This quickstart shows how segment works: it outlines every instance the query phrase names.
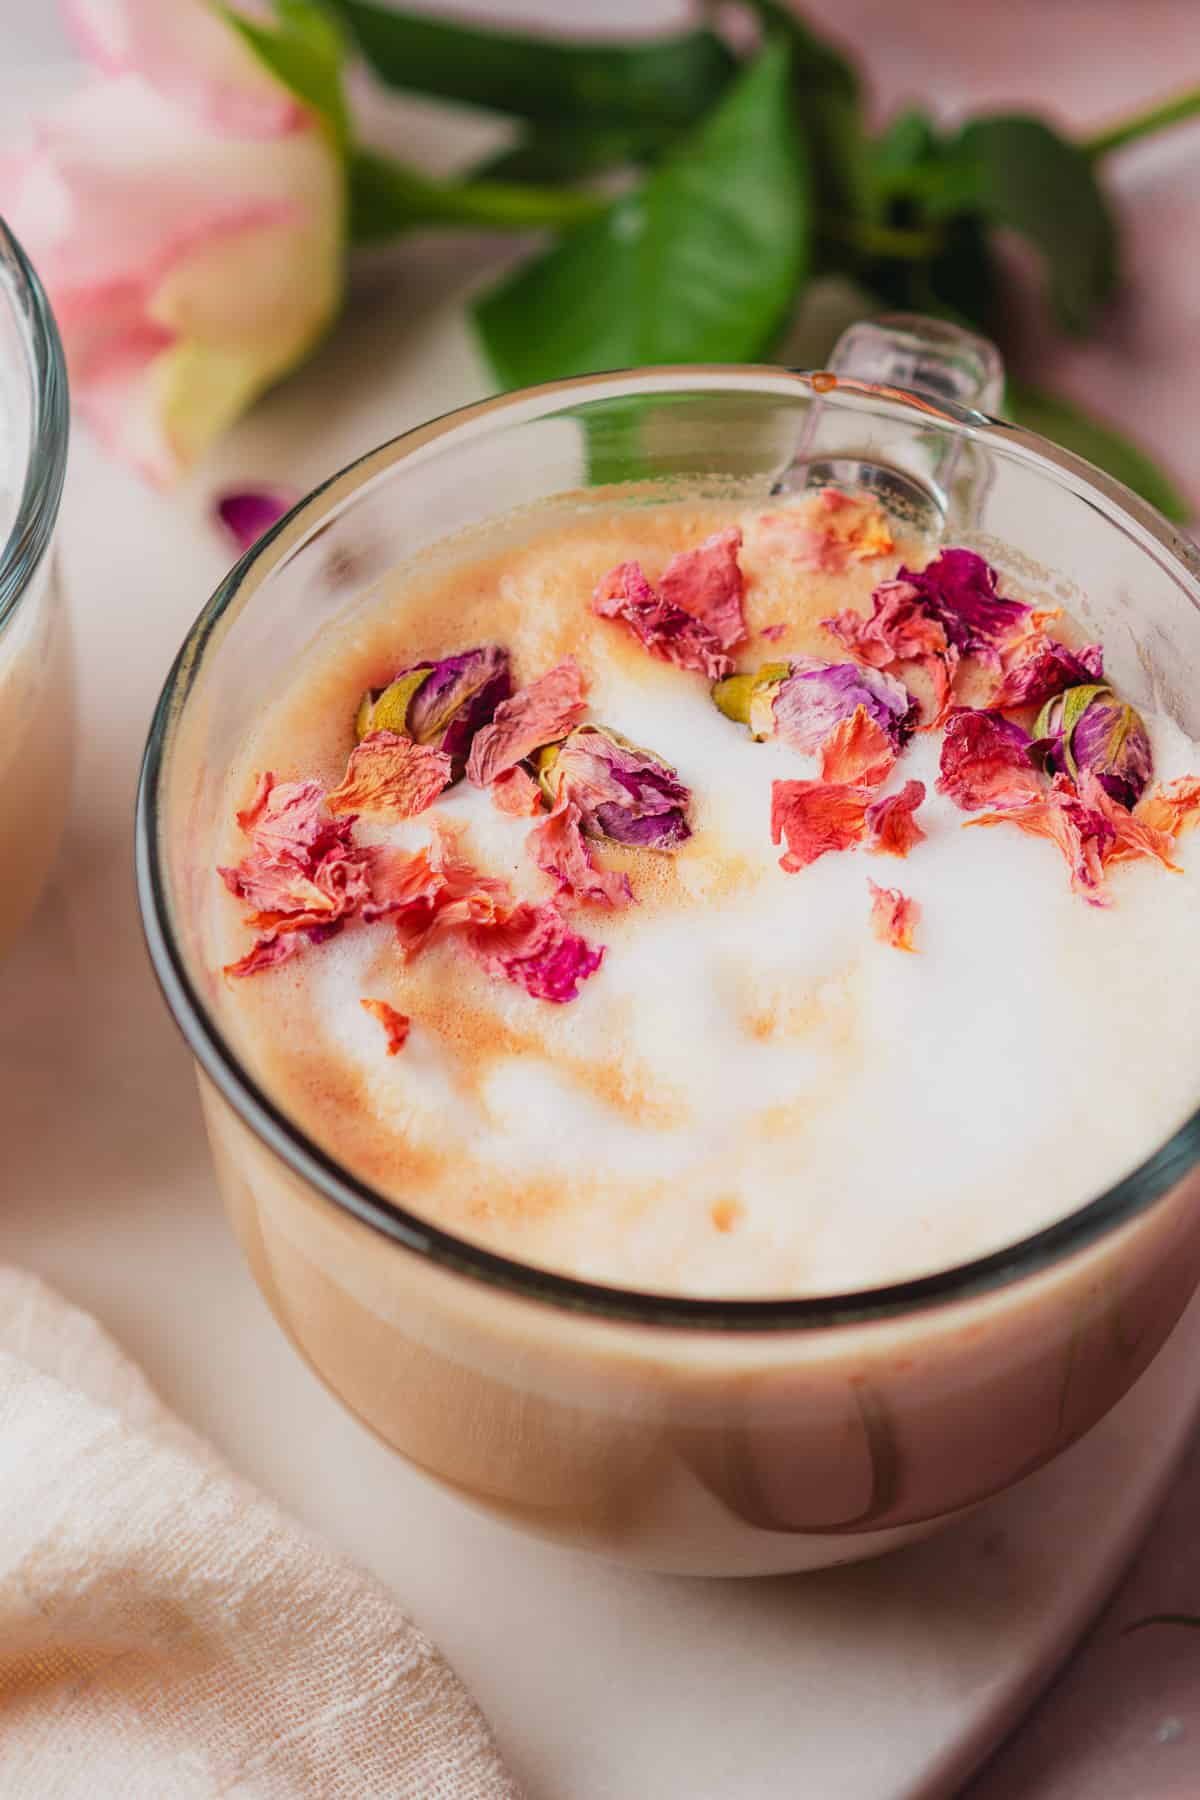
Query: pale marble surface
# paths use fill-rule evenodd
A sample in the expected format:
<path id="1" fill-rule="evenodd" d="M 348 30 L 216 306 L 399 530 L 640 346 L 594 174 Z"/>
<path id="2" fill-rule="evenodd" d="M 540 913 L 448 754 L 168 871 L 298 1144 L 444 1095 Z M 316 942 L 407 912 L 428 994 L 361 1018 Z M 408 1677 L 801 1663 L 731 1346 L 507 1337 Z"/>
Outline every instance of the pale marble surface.
<path id="1" fill-rule="evenodd" d="M 35 1268 L 94 1310 L 143 1362 L 164 1394 L 253 1477 L 387 1579 L 473 1685 L 532 1797 L 803 1795 L 889 1800 L 948 1793 L 1102 1595 L 1109 1565 L 1135 1537 L 1195 1392 L 1196 1349 L 1181 1341 L 1122 1412 L 1059 1465 L 947 1538 L 863 1569 L 749 1586 L 649 1580 L 539 1547 L 471 1514 L 400 1465 L 340 1412 L 291 1354 L 252 1289 L 216 1206 L 185 1057 L 154 992 L 137 933 L 129 861 L 129 803 L 136 757 L 156 689 L 180 636 L 226 560 L 204 517 L 208 484 L 245 473 L 307 482 L 376 440 L 470 395 L 485 381 L 457 315 L 436 300 L 473 276 L 477 251 L 450 245 L 370 274 L 336 342 L 241 429 L 190 489 L 170 500 L 148 494 L 81 443 L 71 473 L 63 553 L 83 665 L 84 749 L 74 824 L 58 880 L 36 926 L 0 979 L 0 1080 L 6 1129 L 0 1256 Z M 1189 1528 L 1200 1496 L 1200 1463 L 1193 1454 L 1135 1570 L 1051 1695 L 974 1786 L 980 1800 L 1165 1799 L 1191 1790 L 1200 1635 L 1119 1630 L 1144 1612 L 1200 1605 L 1200 1555 Z M 844 0 L 824 11 L 866 43 L 884 97 L 921 90 L 1051 99 L 1082 121 L 1136 104 L 1179 77 L 1184 5 L 1012 4 L 981 20 L 979 8 L 921 7 L 921 27 L 897 36 L 895 5 Z M 1132 300 L 1102 342 L 1054 363 L 1118 412 L 1151 383 L 1143 430 L 1200 493 L 1200 461 L 1189 426 L 1198 370 L 1188 249 L 1197 137 L 1186 132 L 1162 152 L 1128 158 L 1135 231 L 1147 234 Z M 55 51 L 52 21 L 16 0 L 0 0 L 0 66 Z"/>

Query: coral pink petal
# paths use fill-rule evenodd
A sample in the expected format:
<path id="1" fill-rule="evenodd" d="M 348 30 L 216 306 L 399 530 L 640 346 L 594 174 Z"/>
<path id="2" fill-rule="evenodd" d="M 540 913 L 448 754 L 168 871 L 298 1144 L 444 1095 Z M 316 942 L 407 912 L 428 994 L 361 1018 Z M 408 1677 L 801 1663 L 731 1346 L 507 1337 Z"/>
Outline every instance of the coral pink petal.
<path id="1" fill-rule="evenodd" d="M 743 610 L 744 581 L 737 556 L 742 544 L 742 530 L 734 526 L 710 535 L 695 549 L 674 555 L 664 571 L 659 584 L 662 597 L 669 604 L 694 616 L 712 632 L 723 650 L 729 650 L 746 638 L 747 628 Z"/>

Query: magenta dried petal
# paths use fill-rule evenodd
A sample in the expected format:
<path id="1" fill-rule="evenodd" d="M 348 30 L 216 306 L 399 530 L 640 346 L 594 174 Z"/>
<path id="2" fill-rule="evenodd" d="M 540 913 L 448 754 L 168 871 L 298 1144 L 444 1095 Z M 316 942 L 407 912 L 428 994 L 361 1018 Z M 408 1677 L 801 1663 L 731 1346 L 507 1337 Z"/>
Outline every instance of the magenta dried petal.
<path id="1" fill-rule="evenodd" d="M 430 665 L 419 664 L 397 674 L 396 681 L 427 666 L 430 672 L 413 694 L 407 707 L 406 732 L 417 742 L 443 751 L 451 757 L 455 780 L 462 775 L 475 733 L 492 718 L 497 708 L 512 693 L 508 652 L 493 643 L 445 658 Z"/>
<path id="2" fill-rule="evenodd" d="M 473 931 L 468 939 L 470 949 L 488 975 L 520 984 L 532 997 L 562 1004 L 577 998 L 579 985 L 597 971 L 603 959 L 604 947 L 595 947 L 567 927 L 557 905 L 552 901 L 539 906 L 521 903 L 500 922 Z"/>
<path id="3" fill-rule="evenodd" d="M 989 703 L 993 707 L 1000 708 L 1042 704 L 1073 686 L 1101 681 L 1103 677 L 1103 649 L 1097 644 L 1084 646 L 1077 652 L 1054 640 L 1044 639 L 1005 672 Z"/>
<path id="4" fill-rule="evenodd" d="M 1111 688 L 1101 684 L 1088 684 L 1071 688 L 1047 702 L 1035 726 L 1047 768 L 1078 780 L 1083 771 L 1093 773 L 1111 798 L 1129 810 L 1137 804 L 1153 774 L 1153 754 L 1145 725 L 1135 708 L 1120 700 Z"/>
<path id="5" fill-rule="evenodd" d="M 227 491 L 217 496 L 213 506 L 217 519 L 241 554 L 257 542 L 262 535 L 298 503 L 302 496 L 298 490 L 286 488 L 248 488 Z"/>
<path id="6" fill-rule="evenodd" d="M 743 542 L 741 528 L 734 526 L 710 535 L 695 549 L 678 553 L 670 560 L 659 581 L 663 601 L 692 615 L 714 635 L 723 650 L 729 650 L 746 638 L 747 628 L 743 608 L 744 581 L 737 556 Z"/>
<path id="7" fill-rule="evenodd" d="M 586 725 L 574 728 L 544 771 L 543 784 L 553 804 L 563 793 L 579 807 L 584 830 L 620 843 L 661 850 L 671 850 L 691 836 L 687 817 L 691 793 L 678 779 L 675 770 L 659 757 L 603 727 Z"/>
<path id="8" fill-rule="evenodd" d="M 869 666 L 849 663 L 831 664 L 803 659 L 791 662 L 789 674 L 780 681 L 771 702 L 775 736 L 792 747 L 806 753 L 816 753 L 837 725 L 854 715 L 860 706 L 883 732 L 894 750 L 900 751 L 912 730 L 917 708 L 907 689 L 896 678 Z"/>
<path id="9" fill-rule="evenodd" d="M 937 789 L 964 810 L 1022 806 L 1038 797 L 1042 787 L 1032 758 L 1033 742 L 1020 726 L 989 709 L 958 708 L 950 714 L 942 744 Z"/>
<path id="10" fill-rule="evenodd" d="M 913 585 L 928 611 L 941 623 L 949 642 L 963 655 L 971 655 L 1000 668 L 1000 647 L 1015 635 L 1034 610 L 1023 602 L 1002 598 L 996 591 L 996 572 L 981 556 L 963 548 L 951 548 L 942 551 L 924 570 L 916 573 L 901 567 L 897 578 Z"/>
<path id="11" fill-rule="evenodd" d="M 715 632 L 696 616 L 657 593 L 636 561 L 615 566 L 597 585 L 592 596 L 592 609 L 598 616 L 623 621 L 632 630 L 647 651 L 680 668 L 704 674 L 709 680 L 719 680 L 733 672 L 733 660 L 725 653 Z"/>

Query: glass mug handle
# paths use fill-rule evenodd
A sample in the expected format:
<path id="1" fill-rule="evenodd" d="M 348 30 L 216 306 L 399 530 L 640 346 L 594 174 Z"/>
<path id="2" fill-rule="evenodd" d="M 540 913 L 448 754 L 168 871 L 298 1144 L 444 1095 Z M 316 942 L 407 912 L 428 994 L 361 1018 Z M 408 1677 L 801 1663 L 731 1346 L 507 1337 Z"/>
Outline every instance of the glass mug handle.
<path id="1" fill-rule="evenodd" d="M 795 460 L 776 492 L 827 485 L 867 489 L 925 533 L 937 537 L 952 523 L 959 530 L 974 524 L 984 495 L 986 459 L 975 455 L 952 413 L 961 410 L 982 415 L 1000 406 L 1005 374 L 1000 353 L 987 339 L 947 322 L 916 314 L 894 313 L 853 324 L 839 338 L 828 365 L 828 374 L 895 392 L 895 399 L 929 401 L 927 426 L 918 407 L 890 417 L 885 413 L 824 404 L 818 389 Z"/>

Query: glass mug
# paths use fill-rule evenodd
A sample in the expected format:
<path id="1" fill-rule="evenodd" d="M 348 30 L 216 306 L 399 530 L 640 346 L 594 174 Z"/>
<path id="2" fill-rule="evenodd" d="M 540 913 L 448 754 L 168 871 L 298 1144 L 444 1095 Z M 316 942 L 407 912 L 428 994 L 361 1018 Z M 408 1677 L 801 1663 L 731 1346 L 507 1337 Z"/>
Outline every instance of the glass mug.
<path id="1" fill-rule="evenodd" d="M 402 558 L 443 555 L 438 542 L 526 505 L 579 507 L 602 485 L 606 505 L 701 492 L 761 498 L 831 479 L 864 484 L 950 541 L 971 543 L 1019 575 L 1047 580 L 1106 649 L 1114 679 L 1136 704 L 1154 695 L 1196 736 L 1200 726 L 1200 564 L 1194 551 L 1146 504 L 1080 459 L 974 408 L 997 404 L 1002 370 L 990 344 L 928 320 L 897 318 L 852 329 L 827 372 L 809 375 L 767 367 L 665 368 L 583 378 L 498 397 L 414 430 L 366 456 L 309 496 L 238 564 L 198 619 L 166 684 L 148 746 L 139 801 L 139 885 L 148 944 L 168 1001 L 198 1061 L 204 1109 L 224 1198 L 256 1279 L 281 1325 L 331 1390 L 380 1437 L 459 1495 L 533 1532 L 662 1570 L 712 1575 L 793 1571 L 866 1557 L 927 1533 L 1046 1462 L 1095 1423 L 1133 1383 L 1170 1333 L 1200 1277 L 1200 1114 L 1130 1176 L 1056 1224 L 991 1255 L 891 1287 L 813 1298 L 720 1301 L 624 1291 L 530 1267 L 461 1240 L 373 1190 L 309 1137 L 260 1086 L 233 1046 L 211 930 L 215 831 L 231 754 L 254 719 L 267 683 Z"/>
<path id="2" fill-rule="evenodd" d="M 74 717 L 67 622 L 54 575 L 53 538 L 66 466 L 68 423 L 66 372 L 57 331 L 43 291 L 24 254 L 0 221 L 0 955 L 30 913 L 56 851 L 66 812 L 70 778 Z"/>

